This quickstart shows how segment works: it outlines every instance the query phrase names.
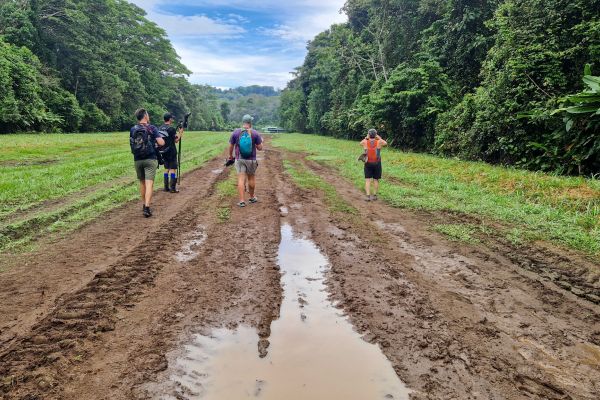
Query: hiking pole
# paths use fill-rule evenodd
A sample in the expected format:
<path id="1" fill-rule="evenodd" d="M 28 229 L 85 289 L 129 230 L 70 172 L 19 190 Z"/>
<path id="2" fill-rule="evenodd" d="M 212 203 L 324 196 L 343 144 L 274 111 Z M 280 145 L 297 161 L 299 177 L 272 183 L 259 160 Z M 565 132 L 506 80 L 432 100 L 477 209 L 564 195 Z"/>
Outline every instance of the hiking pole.
<path id="1" fill-rule="evenodd" d="M 180 138 L 178 145 L 178 161 L 177 168 L 178 166 L 177 173 L 177 179 L 179 184 L 181 184 L 182 179 L 181 172 L 181 160 L 182 138 Z"/>

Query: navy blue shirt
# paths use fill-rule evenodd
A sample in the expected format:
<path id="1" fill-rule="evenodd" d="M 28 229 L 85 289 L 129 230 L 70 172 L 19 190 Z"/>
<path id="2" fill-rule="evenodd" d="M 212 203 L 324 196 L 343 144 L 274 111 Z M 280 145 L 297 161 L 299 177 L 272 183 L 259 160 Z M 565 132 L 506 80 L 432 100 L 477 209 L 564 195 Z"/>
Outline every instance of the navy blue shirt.
<path id="1" fill-rule="evenodd" d="M 143 158 L 144 159 L 152 159 L 157 160 L 156 147 L 156 139 L 161 137 L 157 127 L 153 125 L 147 124 L 149 125 L 145 125 L 148 130 L 150 134 L 150 138 L 152 153 L 151 155 Z M 144 124 L 139 124 L 132 127 L 130 131 L 130 138 L 133 138 L 134 133 L 137 129 L 137 127 Z M 137 161 L 142 160 L 134 155 L 134 160 Z"/>

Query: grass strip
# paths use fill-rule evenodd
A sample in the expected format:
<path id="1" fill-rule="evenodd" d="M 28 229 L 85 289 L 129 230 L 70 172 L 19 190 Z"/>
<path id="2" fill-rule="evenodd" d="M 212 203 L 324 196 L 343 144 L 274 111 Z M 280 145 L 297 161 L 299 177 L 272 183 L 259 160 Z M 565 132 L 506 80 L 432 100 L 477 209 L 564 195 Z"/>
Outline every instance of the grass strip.
<path id="1" fill-rule="evenodd" d="M 356 209 L 341 199 L 334 187 L 328 184 L 322 179 L 297 161 L 284 160 L 283 163 L 285 172 L 289 174 L 298 187 L 308 190 L 319 190 L 324 193 L 326 202 L 330 210 L 346 214 L 357 215 L 358 213 Z"/>
<path id="2" fill-rule="evenodd" d="M 22 168 L 20 180 L 9 180 L 6 176 L 14 176 L 13 172 L 0 175 L 0 221 L 38 206 L 43 202 L 83 191 L 97 185 L 98 189 L 81 197 L 74 196 L 72 200 L 50 211 L 41 211 L 0 227 L 0 251 L 28 251 L 33 249 L 32 244 L 39 237 L 49 234 L 64 234 L 72 231 L 103 214 L 139 196 L 133 169 L 133 163 L 127 142 L 123 140 L 124 134 L 89 134 L 85 135 L 11 135 L 6 159 L 0 165 L 0 172 Z M 197 168 L 223 151 L 227 142 L 227 135 L 218 133 L 188 133 L 184 139 L 182 173 Z M 162 173 L 157 173 L 155 190 L 162 188 Z M 120 184 L 103 185 L 117 180 Z"/>
<path id="3" fill-rule="evenodd" d="M 543 240 L 577 250 L 596 257 L 600 256 L 600 180 L 577 177 L 565 177 L 496 166 L 480 162 L 469 162 L 386 149 L 383 153 L 384 178 L 381 184 L 380 198 L 395 207 L 436 211 L 448 211 L 474 216 L 509 226 L 506 232 L 495 232 L 516 243 L 537 240 Z M 291 151 L 309 154 L 309 158 L 332 167 L 360 188 L 364 186 L 363 165 L 356 160 L 361 151 L 358 142 L 304 134 L 283 134 L 274 136 L 274 145 Z"/>

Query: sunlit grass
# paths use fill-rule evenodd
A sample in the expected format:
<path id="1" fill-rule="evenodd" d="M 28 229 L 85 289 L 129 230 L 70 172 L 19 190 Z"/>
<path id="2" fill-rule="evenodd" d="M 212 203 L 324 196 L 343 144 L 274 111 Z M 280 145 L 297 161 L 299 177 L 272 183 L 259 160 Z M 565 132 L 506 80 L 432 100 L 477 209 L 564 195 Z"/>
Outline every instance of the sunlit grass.
<path id="1" fill-rule="evenodd" d="M 383 153 L 384 177 L 381 186 L 380 198 L 395 207 L 430 210 L 442 210 L 463 213 L 497 221 L 510 226 L 509 232 L 501 232 L 515 243 L 541 239 L 599 256 L 600 252 L 600 181 L 575 177 L 564 177 L 494 166 L 477 162 L 467 162 L 387 149 Z M 293 151 L 309 153 L 310 158 L 329 165 L 335 168 L 358 187 L 363 187 L 363 165 L 356 160 L 361 151 L 358 143 L 313 135 L 285 134 L 274 137 L 274 144 Z"/>

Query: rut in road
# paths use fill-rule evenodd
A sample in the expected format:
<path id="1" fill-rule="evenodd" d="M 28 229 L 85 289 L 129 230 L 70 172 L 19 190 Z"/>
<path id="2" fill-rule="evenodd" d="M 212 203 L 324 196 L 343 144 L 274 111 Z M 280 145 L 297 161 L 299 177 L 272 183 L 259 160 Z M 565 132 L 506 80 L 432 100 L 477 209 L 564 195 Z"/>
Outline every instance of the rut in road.
<path id="1" fill-rule="evenodd" d="M 210 184 L 193 199 L 189 199 L 175 215 L 161 222 L 158 229 L 80 289 L 59 298 L 54 308 L 28 331 L 16 338 L 0 354 L 2 377 L 11 377 L 2 381 L 2 390 L 7 398 L 98 398 L 98 392 L 107 398 L 131 398 L 133 382 L 145 380 L 145 375 L 162 369 L 165 362 L 164 355 L 170 344 L 169 334 L 180 335 L 187 318 L 205 318 L 216 323 L 226 321 L 227 316 L 219 316 L 219 312 L 242 304 L 245 308 L 234 310 L 230 321 L 243 321 L 260 329 L 262 336 L 267 337 L 273 313 L 277 313 L 281 294 L 278 272 L 274 264 L 279 229 L 277 208 L 268 206 L 275 193 L 265 192 L 261 199 L 267 206 L 252 215 L 258 222 L 247 229 L 233 229 L 237 217 L 234 211 L 231 223 L 219 223 L 216 211 L 222 202 L 215 190 L 216 183 L 225 179 L 230 171 L 216 168 L 220 160 L 215 160 L 204 168 L 199 180 L 211 180 Z M 199 226 L 208 236 L 205 245 L 194 260 L 178 262 L 175 254 Z M 131 205 L 129 218 L 139 218 L 138 208 Z M 269 220 L 275 221 L 270 230 L 264 224 Z M 225 199 L 228 205 L 233 205 L 233 199 Z M 251 271 L 242 267 L 252 265 Z M 157 218 L 161 218 L 157 208 Z"/>
<path id="2" fill-rule="evenodd" d="M 360 191 L 343 179 L 332 169 L 306 159 L 303 154 L 287 154 L 291 164 L 317 175 L 335 189 L 337 198 L 355 210 L 355 214 L 328 210 L 327 199 L 305 190 L 295 191 L 291 209 L 301 210 L 299 218 L 314 241 L 322 247 L 333 265 L 330 282 L 334 295 L 368 341 L 378 343 L 395 366 L 399 375 L 414 391 L 413 398 L 540 399 L 595 399 L 600 389 L 600 314 L 598 305 L 578 297 L 513 261 L 520 254 L 514 249 L 469 245 L 451 242 L 429 228 L 441 218 L 434 214 L 395 209 L 379 202 L 367 205 Z"/>

